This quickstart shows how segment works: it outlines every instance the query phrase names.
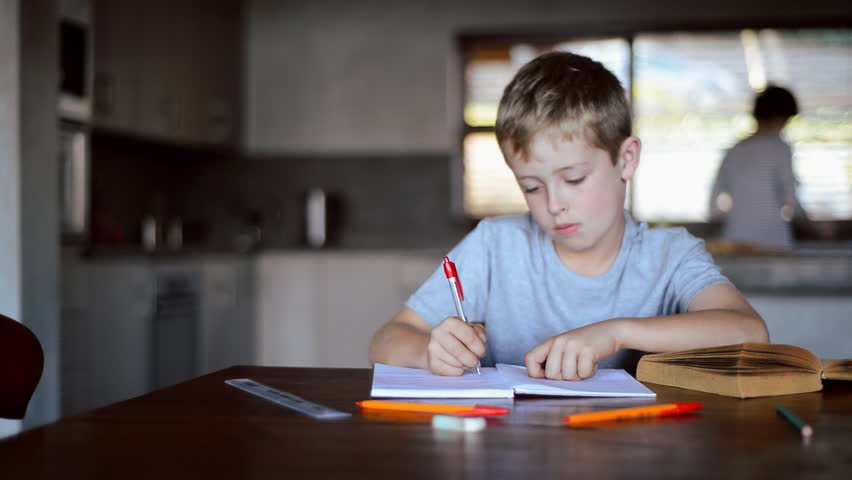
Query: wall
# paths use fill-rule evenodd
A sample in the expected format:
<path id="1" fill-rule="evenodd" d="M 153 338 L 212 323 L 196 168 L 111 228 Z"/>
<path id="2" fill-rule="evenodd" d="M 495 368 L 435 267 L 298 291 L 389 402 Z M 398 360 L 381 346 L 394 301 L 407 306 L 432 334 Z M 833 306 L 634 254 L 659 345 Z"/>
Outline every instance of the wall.
<path id="1" fill-rule="evenodd" d="M 852 14 L 847 0 L 779 0 L 768 4 L 760 0 L 733 0 L 674 2 L 668 0 L 591 2 L 582 0 L 488 0 L 409 2 L 386 0 L 355 2 L 336 0 L 316 2 L 265 0 L 248 1 L 244 93 L 244 143 L 250 153 L 363 152 L 452 152 L 455 148 L 459 114 L 449 106 L 458 106 L 460 89 L 457 55 L 453 45 L 454 34 L 463 31 L 534 31 L 538 29 L 573 31 L 611 30 L 620 26 L 665 26 L 674 28 L 692 24 L 802 22 L 828 18 L 848 24 Z"/>
<path id="2" fill-rule="evenodd" d="M 450 215 L 449 158 L 445 155 L 415 153 L 410 154 L 338 155 L 312 155 L 292 157 L 266 156 L 247 158 L 242 161 L 205 170 L 197 179 L 203 186 L 187 198 L 188 211 L 203 214 L 210 226 L 208 243 L 226 248 L 234 246 L 242 232 L 246 232 L 254 218 L 263 231 L 262 246 L 266 248 L 305 247 L 305 197 L 310 188 L 319 187 L 326 192 L 328 200 L 328 247 L 371 249 L 452 246 L 469 227 L 467 222 L 453 220 Z M 217 191 L 216 197 L 199 194 L 205 191 Z"/>
<path id="3" fill-rule="evenodd" d="M 20 296 L 21 287 L 20 268 L 20 250 L 21 246 L 20 231 L 20 154 L 18 134 L 20 130 L 18 117 L 20 88 L 18 72 L 19 59 L 18 40 L 18 28 L 19 9 L 17 0 L 0 0 L 0 65 L 4 66 L 0 70 L 0 219 L 9 227 L 0 229 L 0 312 L 13 318 L 20 318 L 21 309 Z M 17 431 L 20 427 L 18 422 L 0 419 L 0 438 Z"/>
<path id="4" fill-rule="evenodd" d="M 59 241 L 56 90 L 58 83 L 57 64 L 57 4 L 55 0 L 33 0 L 22 2 L 4 0 L 0 5 L 0 62 L 4 67 L 0 76 L 0 186 L 0 213 L 6 226 L 0 234 L 0 306 L 2 312 L 23 322 L 34 332 L 41 342 L 45 355 L 44 371 L 24 421 L 25 429 L 58 419 L 59 409 L 59 352 L 58 275 Z"/>
<path id="5" fill-rule="evenodd" d="M 21 41 L 22 57 L 21 86 L 23 84 L 21 110 L 21 141 L 22 223 L 23 321 L 40 339 L 45 356 L 42 378 L 31 402 L 28 414 L 24 421 L 24 427 L 28 428 L 59 419 L 59 368 L 60 356 L 59 333 L 59 198 L 57 150 L 58 129 L 56 112 L 58 76 L 58 29 L 56 23 L 58 8 L 56 0 L 29 0 L 21 3 L 22 32 Z"/>
<path id="6" fill-rule="evenodd" d="M 234 155 L 155 144 L 141 140 L 100 132 L 93 135 L 92 240 L 100 246 L 139 248 L 141 220 L 147 215 L 158 213 L 167 217 L 178 216 L 183 219 L 184 241 L 187 248 L 231 251 L 243 248 L 245 238 L 256 225 L 263 230 L 259 246 L 266 248 L 299 248 L 305 246 L 305 196 L 310 188 L 323 188 L 329 196 L 329 246 L 347 248 L 406 248 L 451 246 L 469 229 L 469 222 L 450 218 L 450 160 L 447 154 L 300 155 L 296 156 L 260 155 L 243 158 Z"/>
<path id="7" fill-rule="evenodd" d="M 321 187 L 342 198 L 344 216 L 334 226 L 338 246 L 356 248 L 449 247 L 461 238 L 470 225 L 453 214 L 460 204 L 460 166 L 456 157 L 460 99 L 460 71 L 453 40 L 459 32 L 556 30 L 611 31 L 621 26 L 677 26 L 713 23 L 766 23 L 852 17 L 845 1 L 821 0 L 805 3 L 781 0 L 766 12 L 757 0 L 706 2 L 634 2 L 619 0 L 593 5 L 578 0 L 515 2 L 496 0 L 412 2 L 377 0 L 367 2 L 250 0 L 246 5 L 243 94 L 245 158 L 215 159 L 204 153 L 146 145 L 131 140 L 94 138 L 95 202 L 108 209 L 129 243 L 138 243 L 140 219 L 151 210 L 152 193 L 165 190 L 169 210 L 184 217 L 187 240 L 219 250 L 232 248 L 255 216 L 263 226 L 265 247 L 298 247 L 302 244 L 304 194 L 310 187 Z"/>

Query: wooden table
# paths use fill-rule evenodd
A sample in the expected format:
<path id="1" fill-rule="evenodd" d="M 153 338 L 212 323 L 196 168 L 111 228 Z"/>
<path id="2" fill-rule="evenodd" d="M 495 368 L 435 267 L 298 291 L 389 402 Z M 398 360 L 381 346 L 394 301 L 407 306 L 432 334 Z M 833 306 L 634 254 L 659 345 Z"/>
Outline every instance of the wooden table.
<path id="1" fill-rule="evenodd" d="M 353 403 L 369 397 L 371 370 L 233 367 L 188 382 L 48 425 L 0 442 L 0 479 L 70 478 L 105 479 L 151 478 L 320 479 L 336 477 L 391 478 L 511 478 L 515 479 L 548 477 L 579 478 L 852 478 L 852 382 L 828 383 L 821 393 L 743 400 L 648 384 L 658 395 L 656 402 L 701 401 L 706 406 L 700 415 L 670 419 L 634 422 L 584 429 L 569 429 L 558 425 L 561 415 L 590 410 L 649 403 L 633 399 L 515 399 L 514 412 L 503 424 L 490 424 L 484 431 L 469 433 L 436 430 L 414 418 L 365 418 Z M 224 379 L 247 377 L 329 406 L 354 413 L 352 419 L 326 422 L 316 421 L 224 384 Z M 774 411 L 780 401 L 814 426 L 814 439 L 807 445 Z"/>

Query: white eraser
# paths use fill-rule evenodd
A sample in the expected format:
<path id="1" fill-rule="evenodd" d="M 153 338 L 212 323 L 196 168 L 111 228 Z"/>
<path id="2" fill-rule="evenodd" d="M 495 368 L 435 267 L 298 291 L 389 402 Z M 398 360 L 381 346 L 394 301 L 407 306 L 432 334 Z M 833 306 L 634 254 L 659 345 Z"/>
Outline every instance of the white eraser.
<path id="1" fill-rule="evenodd" d="M 470 432 L 482 430 L 486 427 L 486 420 L 482 417 L 465 417 L 441 415 L 435 415 L 432 420 L 432 427 L 436 429 L 459 431 Z"/>

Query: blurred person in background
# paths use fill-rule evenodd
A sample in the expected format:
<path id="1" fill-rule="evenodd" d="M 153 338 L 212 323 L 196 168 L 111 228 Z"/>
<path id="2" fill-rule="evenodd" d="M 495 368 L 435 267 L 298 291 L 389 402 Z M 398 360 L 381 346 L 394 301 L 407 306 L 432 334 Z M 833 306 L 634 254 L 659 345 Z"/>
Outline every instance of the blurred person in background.
<path id="1" fill-rule="evenodd" d="M 718 171 L 710 199 L 710 220 L 722 222 L 722 239 L 733 244 L 756 249 L 789 250 L 794 246 L 793 220 L 806 220 L 806 215 L 797 198 L 796 189 L 798 184 L 793 171 L 791 146 L 782 138 L 782 132 L 792 117 L 798 114 L 798 106 L 794 95 L 787 89 L 776 86 L 769 86 L 756 96 L 752 113 L 758 125 L 756 132 L 733 146 L 726 154 Z"/>

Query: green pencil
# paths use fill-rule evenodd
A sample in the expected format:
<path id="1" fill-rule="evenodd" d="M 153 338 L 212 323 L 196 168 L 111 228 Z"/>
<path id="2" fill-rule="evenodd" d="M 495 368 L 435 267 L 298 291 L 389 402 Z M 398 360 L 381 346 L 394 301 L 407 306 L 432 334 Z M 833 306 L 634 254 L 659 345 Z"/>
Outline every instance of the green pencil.
<path id="1" fill-rule="evenodd" d="M 794 427 L 799 431 L 803 438 L 808 439 L 813 435 L 813 429 L 782 404 L 777 404 L 776 407 L 777 413 L 780 415 Z"/>

